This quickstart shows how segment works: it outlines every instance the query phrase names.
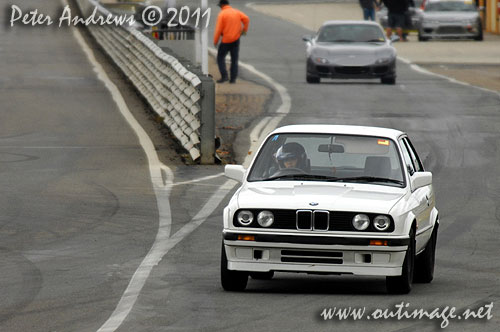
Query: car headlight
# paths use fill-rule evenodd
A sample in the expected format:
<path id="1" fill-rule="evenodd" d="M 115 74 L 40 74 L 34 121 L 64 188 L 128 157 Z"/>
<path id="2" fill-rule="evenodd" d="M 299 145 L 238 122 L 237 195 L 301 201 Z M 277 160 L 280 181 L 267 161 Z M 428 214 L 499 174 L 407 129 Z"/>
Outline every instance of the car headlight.
<path id="1" fill-rule="evenodd" d="M 390 62 L 391 60 L 391 58 L 389 57 L 383 57 L 385 58 L 380 58 L 375 61 L 375 64 L 385 64 Z"/>
<path id="2" fill-rule="evenodd" d="M 272 212 L 268 211 L 261 211 L 258 215 L 257 220 L 258 224 L 263 227 L 270 227 L 274 222 L 274 216 Z"/>
<path id="3" fill-rule="evenodd" d="M 390 226 L 391 222 L 388 216 L 380 215 L 374 218 L 373 225 L 375 229 L 379 231 L 383 231 L 387 230 Z"/>
<path id="4" fill-rule="evenodd" d="M 316 57 L 315 60 L 317 62 L 321 64 L 327 64 L 329 63 L 328 59 L 320 57 Z"/>
<path id="5" fill-rule="evenodd" d="M 252 212 L 247 210 L 243 210 L 238 213 L 237 218 L 238 221 L 241 225 L 246 226 L 250 225 L 253 221 L 254 217 Z"/>
<path id="6" fill-rule="evenodd" d="M 360 231 L 365 230 L 367 229 L 370 223 L 370 220 L 368 216 L 364 214 L 359 214 L 355 215 L 352 221 L 352 224 L 355 229 Z"/>

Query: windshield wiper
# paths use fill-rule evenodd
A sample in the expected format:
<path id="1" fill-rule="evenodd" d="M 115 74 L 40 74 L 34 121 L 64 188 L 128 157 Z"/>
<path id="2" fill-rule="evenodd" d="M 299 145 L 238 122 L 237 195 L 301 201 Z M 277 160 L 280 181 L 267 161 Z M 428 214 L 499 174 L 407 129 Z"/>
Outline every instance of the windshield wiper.
<path id="1" fill-rule="evenodd" d="M 367 176 L 359 176 L 357 177 L 338 178 L 336 181 L 342 182 L 349 181 L 356 181 L 375 182 L 379 182 L 394 183 L 402 185 L 404 182 L 400 180 L 388 178 L 379 177 Z"/>
<path id="2" fill-rule="evenodd" d="M 384 40 L 378 39 L 373 39 L 365 41 L 366 42 L 384 42 Z"/>
<path id="3" fill-rule="evenodd" d="M 337 177 L 327 176 L 322 175 L 304 174 L 287 174 L 285 175 L 280 175 L 264 179 L 261 181 L 271 181 L 281 179 L 305 180 L 315 180 L 330 181 L 334 181 L 338 179 Z"/>

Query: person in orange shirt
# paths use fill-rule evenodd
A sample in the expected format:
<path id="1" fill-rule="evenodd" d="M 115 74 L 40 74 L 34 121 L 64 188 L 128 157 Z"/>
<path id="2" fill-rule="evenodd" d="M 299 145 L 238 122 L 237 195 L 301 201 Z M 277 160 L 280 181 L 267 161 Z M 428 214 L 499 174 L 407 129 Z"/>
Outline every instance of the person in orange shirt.
<path id="1" fill-rule="evenodd" d="M 220 37 L 222 36 L 222 40 L 218 48 L 217 61 L 221 77 L 216 83 L 222 83 L 228 80 L 228 75 L 225 62 L 225 57 L 229 52 L 231 57 L 230 78 L 230 83 L 235 83 L 238 72 L 238 64 L 240 37 L 242 34 L 246 34 L 249 26 L 249 17 L 242 12 L 231 7 L 228 0 L 220 0 L 217 6 L 221 7 L 221 11 L 218 16 L 216 26 L 214 33 L 214 47 L 218 45 Z"/>

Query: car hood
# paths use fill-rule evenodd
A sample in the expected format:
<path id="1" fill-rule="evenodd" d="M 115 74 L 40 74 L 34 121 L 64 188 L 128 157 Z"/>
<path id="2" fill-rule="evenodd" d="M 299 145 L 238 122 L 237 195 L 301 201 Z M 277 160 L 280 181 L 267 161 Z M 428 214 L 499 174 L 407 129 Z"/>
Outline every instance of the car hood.
<path id="1" fill-rule="evenodd" d="M 380 58 L 395 57 L 395 51 L 393 47 L 385 43 L 382 43 L 317 43 L 313 49 L 313 56 L 326 58 L 332 63 L 347 66 L 360 66 L 373 64 L 376 60 Z"/>
<path id="2" fill-rule="evenodd" d="M 476 12 L 428 12 L 423 14 L 424 21 L 428 19 L 433 20 L 437 20 L 441 22 L 458 22 L 456 21 L 475 19 L 479 16 Z"/>
<path id="3" fill-rule="evenodd" d="M 366 184 L 329 183 L 280 181 L 258 182 L 246 183 L 238 193 L 238 208 L 273 209 L 315 209 L 339 211 L 358 211 L 362 212 L 387 214 L 398 201 L 404 196 L 405 190 L 401 188 L 387 186 Z"/>

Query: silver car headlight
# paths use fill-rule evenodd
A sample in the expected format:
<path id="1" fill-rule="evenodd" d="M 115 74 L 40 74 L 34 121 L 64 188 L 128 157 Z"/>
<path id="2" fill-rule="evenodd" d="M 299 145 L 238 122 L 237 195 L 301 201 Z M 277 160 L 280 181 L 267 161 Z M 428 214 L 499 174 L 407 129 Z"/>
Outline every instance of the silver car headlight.
<path id="1" fill-rule="evenodd" d="M 272 212 L 268 211 L 264 210 L 266 211 L 262 211 L 258 214 L 257 219 L 258 224 L 263 227 L 270 227 L 274 222 L 274 216 Z"/>
<path id="2" fill-rule="evenodd" d="M 237 218 L 238 221 L 241 225 L 246 226 L 250 225 L 253 221 L 254 217 L 252 212 L 247 210 L 243 210 L 238 213 Z"/>
<path id="3" fill-rule="evenodd" d="M 386 64 L 390 62 L 391 60 L 391 58 L 389 57 L 383 57 L 385 58 L 380 58 L 375 61 L 375 64 Z"/>
<path id="4" fill-rule="evenodd" d="M 390 227 L 391 221 L 389 217 L 383 215 L 379 215 L 374 218 L 373 223 L 374 228 L 379 231 L 384 231 L 388 229 Z"/>
<path id="5" fill-rule="evenodd" d="M 315 57 L 315 61 L 321 64 L 327 64 L 329 63 L 328 59 L 320 57 Z"/>
<path id="6" fill-rule="evenodd" d="M 365 230 L 367 229 L 370 224 L 370 220 L 368 216 L 364 214 L 359 214 L 355 215 L 352 221 L 352 224 L 355 229 L 360 231 Z"/>

